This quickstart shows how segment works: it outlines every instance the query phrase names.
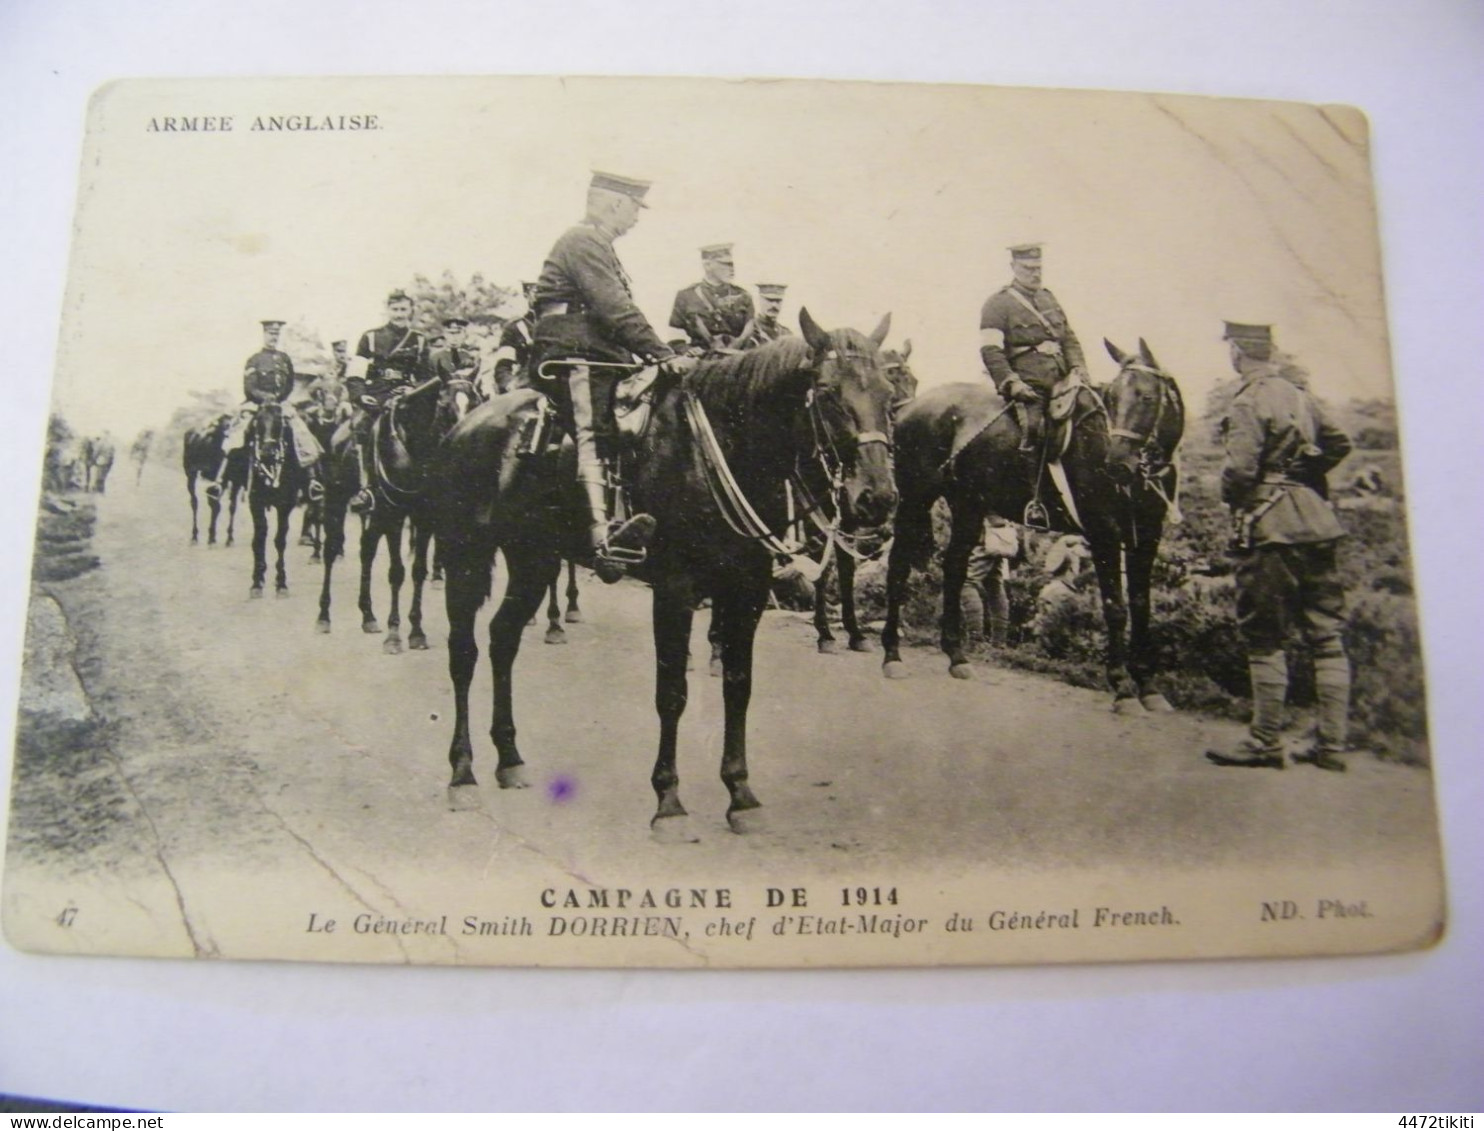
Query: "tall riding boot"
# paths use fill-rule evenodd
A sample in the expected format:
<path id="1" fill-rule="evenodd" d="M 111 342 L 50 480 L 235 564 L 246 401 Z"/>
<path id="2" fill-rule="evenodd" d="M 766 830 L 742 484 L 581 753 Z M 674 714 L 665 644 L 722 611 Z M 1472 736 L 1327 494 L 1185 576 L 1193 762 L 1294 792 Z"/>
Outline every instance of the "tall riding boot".
<path id="1" fill-rule="evenodd" d="M 1344 772 L 1346 764 L 1336 756 L 1347 748 L 1347 740 L 1351 674 L 1348 658 L 1342 651 L 1335 655 L 1320 655 L 1315 657 L 1315 675 L 1318 703 L 1317 731 L 1315 741 L 1308 751 L 1294 755 L 1293 760 L 1336 772 Z"/>
<path id="2" fill-rule="evenodd" d="M 1248 659 L 1249 673 L 1252 688 L 1253 712 L 1248 736 L 1230 751 L 1208 750 L 1206 757 L 1216 765 L 1283 769 L 1284 761 L 1278 737 L 1281 730 L 1288 680 L 1286 657 L 1281 649 L 1270 653 L 1250 654 Z"/>
<path id="3" fill-rule="evenodd" d="M 355 440 L 360 488 L 349 504 L 349 509 L 354 513 L 364 516 L 368 515 L 374 510 L 375 500 L 371 485 L 372 480 L 370 476 L 364 443 L 359 435 Z"/>
<path id="4" fill-rule="evenodd" d="M 611 584 L 622 578 L 626 566 L 641 563 L 645 560 L 646 548 L 655 528 L 655 520 L 649 515 L 636 515 L 616 527 L 610 520 L 606 496 L 607 478 L 605 466 L 598 453 L 589 367 L 580 365 L 572 368 L 568 380 L 573 412 L 577 473 L 589 518 L 589 542 L 594 555 L 594 570 L 603 582 Z"/>

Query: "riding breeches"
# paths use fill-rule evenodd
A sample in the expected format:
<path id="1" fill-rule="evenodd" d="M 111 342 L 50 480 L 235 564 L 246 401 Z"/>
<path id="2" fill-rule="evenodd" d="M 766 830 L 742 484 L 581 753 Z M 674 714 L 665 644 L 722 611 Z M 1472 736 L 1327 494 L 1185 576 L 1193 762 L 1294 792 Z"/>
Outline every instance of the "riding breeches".
<path id="1" fill-rule="evenodd" d="M 1344 655 L 1341 633 L 1345 615 L 1345 594 L 1336 563 L 1336 541 L 1303 544 L 1265 543 L 1237 556 L 1235 571 L 1238 622 L 1248 654 L 1268 654 L 1282 649 L 1291 630 L 1297 626 L 1316 657 Z"/>

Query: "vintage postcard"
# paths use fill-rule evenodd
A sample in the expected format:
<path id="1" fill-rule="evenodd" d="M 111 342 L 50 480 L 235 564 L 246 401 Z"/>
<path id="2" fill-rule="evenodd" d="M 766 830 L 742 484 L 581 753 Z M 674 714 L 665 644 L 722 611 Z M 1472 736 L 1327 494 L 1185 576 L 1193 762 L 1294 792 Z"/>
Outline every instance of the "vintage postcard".
<path id="1" fill-rule="evenodd" d="M 0 903 L 11 944 L 45 953 L 488 965 L 780 967 L 1032 963 L 1365 953 L 1429 946 L 1447 922 L 1366 122 L 1354 108 L 1152 95 L 788 81 L 405 78 L 117 82 L 96 93 L 89 114 L 44 470 Z"/>

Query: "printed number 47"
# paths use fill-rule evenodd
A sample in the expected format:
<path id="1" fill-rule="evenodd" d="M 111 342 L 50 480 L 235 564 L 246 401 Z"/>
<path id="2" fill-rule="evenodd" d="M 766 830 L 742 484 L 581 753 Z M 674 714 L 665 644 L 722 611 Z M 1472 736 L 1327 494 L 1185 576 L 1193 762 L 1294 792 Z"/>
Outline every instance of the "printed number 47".
<path id="1" fill-rule="evenodd" d="M 59 927 L 70 928 L 74 922 L 79 908 L 70 904 L 61 911 L 55 921 Z"/>

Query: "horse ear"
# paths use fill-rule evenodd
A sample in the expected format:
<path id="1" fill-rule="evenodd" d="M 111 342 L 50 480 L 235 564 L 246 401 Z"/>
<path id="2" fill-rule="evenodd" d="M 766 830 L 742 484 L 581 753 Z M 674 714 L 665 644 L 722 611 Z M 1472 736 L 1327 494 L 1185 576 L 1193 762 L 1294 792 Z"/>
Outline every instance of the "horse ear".
<path id="1" fill-rule="evenodd" d="M 888 312 L 883 318 L 876 329 L 870 336 L 878 348 L 882 346 L 889 332 L 891 319 L 891 314 Z"/>
<path id="2" fill-rule="evenodd" d="M 902 355 L 901 353 L 903 364 L 907 361 L 912 351 L 912 343 L 911 339 L 905 339 L 903 344 Z"/>
<path id="3" fill-rule="evenodd" d="M 827 352 L 831 347 L 830 335 L 818 325 L 810 315 L 806 308 L 800 307 L 800 325 L 803 336 L 811 349 L 818 353 Z"/>
<path id="4" fill-rule="evenodd" d="M 1157 371 L 1161 371 L 1161 368 L 1154 357 L 1144 338 L 1139 338 L 1139 348 L 1142 361 L 1150 368 Z"/>
<path id="5" fill-rule="evenodd" d="M 1104 337 L 1104 344 L 1107 351 L 1115 362 L 1122 366 L 1129 360 L 1129 356 L 1121 350 L 1108 339 Z"/>

